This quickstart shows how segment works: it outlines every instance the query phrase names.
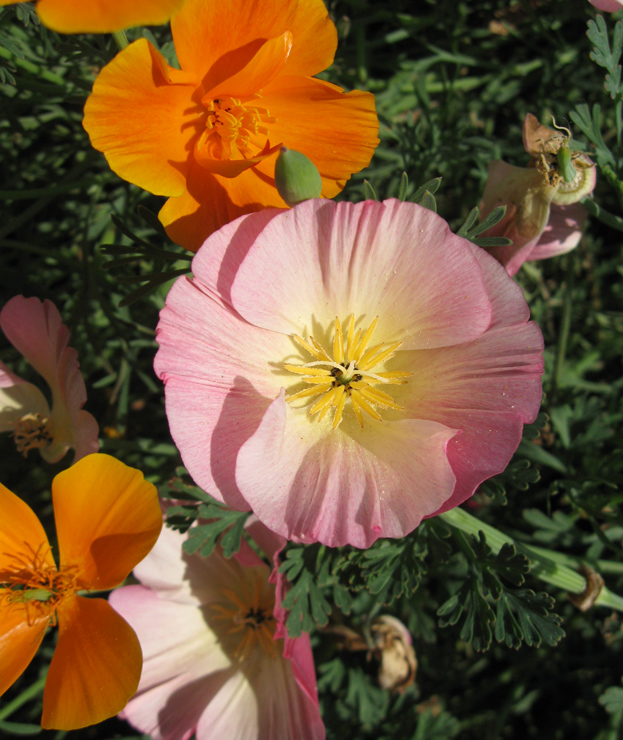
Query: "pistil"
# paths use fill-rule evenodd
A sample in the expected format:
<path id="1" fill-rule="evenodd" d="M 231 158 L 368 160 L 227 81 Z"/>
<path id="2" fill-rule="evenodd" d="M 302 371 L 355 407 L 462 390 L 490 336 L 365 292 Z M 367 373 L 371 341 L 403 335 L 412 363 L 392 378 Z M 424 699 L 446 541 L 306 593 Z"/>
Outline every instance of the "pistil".
<path id="1" fill-rule="evenodd" d="M 367 349 L 378 322 L 377 316 L 363 333 L 360 329 L 354 330 L 354 315 L 351 313 L 345 333 L 338 318 L 335 319 L 332 358 L 312 336 L 308 342 L 297 334 L 293 337 L 297 344 L 314 357 L 313 361 L 300 365 L 285 364 L 284 369 L 301 376 L 301 380 L 311 386 L 289 396 L 286 400 L 290 402 L 299 399 L 310 399 L 320 396 L 309 409 L 310 415 L 317 414 L 320 422 L 333 407 L 334 411 L 332 428 L 336 429 L 342 420 L 347 399 L 360 425 L 364 427 L 363 412 L 377 421 L 382 419 L 376 407 L 402 410 L 388 394 L 373 386 L 389 384 L 403 384 L 412 373 L 405 371 L 383 372 L 371 372 L 374 368 L 391 359 L 402 343 L 381 343 Z"/>

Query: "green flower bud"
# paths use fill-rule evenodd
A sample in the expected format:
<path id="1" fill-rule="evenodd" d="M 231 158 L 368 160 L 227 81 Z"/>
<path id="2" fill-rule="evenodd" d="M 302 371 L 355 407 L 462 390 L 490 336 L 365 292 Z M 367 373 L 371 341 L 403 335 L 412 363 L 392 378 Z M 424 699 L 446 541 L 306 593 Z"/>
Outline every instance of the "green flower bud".
<path id="1" fill-rule="evenodd" d="M 303 201 L 313 198 L 319 198 L 322 190 L 322 181 L 318 170 L 312 161 L 302 153 L 282 147 L 275 166 L 275 180 L 277 189 L 280 195 L 289 206 L 293 206 Z"/>

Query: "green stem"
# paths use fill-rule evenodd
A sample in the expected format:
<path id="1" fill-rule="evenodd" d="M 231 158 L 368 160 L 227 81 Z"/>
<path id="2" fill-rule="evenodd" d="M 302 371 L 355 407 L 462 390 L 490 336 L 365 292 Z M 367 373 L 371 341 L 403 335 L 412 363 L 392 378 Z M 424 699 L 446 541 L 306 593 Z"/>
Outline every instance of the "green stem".
<path id="1" fill-rule="evenodd" d="M 586 587 L 586 581 L 582 575 L 568 567 L 564 562 L 569 562 L 569 556 L 563 555 L 555 551 L 534 547 L 517 541 L 459 508 L 455 508 L 438 516 L 450 526 L 463 532 L 477 536 L 479 531 L 484 531 L 487 543 L 495 553 L 499 552 L 504 544 L 510 544 L 516 547 L 517 551 L 527 556 L 531 562 L 531 572 L 542 580 L 568 592 L 579 594 L 583 592 Z M 621 611 L 623 611 L 623 598 L 611 592 L 604 586 L 594 604 Z M 577 566 L 581 564 L 579 560 L 575 561 Z"/>
<path id="2" fill-rule="evenodd" d="M 592 216 L 609 226 L 619 231 L 623 231 L 623 218 L 610 213 L 601 208 L 591 197 L 585 196 L 580 201 L 580 202 Z"/>
<path id="3" fill-rule="evenodd" d="M 0 722 L 11 716 L 11 714 L 28 701 L 38 695 L 43 690 L 46 680 L 47 674 L 43 674 L 39 679 L 26 689 L 12 701 L 5 705 L 0 711 Z"/>
<path id="4" fill-rule="evenodd" d="M 115 41 L 118 47 L 121 51 L 126 48 L 129 44 L 127 37 L 124 31 L 123 30 L 117 31 L 112 34 Z"/>

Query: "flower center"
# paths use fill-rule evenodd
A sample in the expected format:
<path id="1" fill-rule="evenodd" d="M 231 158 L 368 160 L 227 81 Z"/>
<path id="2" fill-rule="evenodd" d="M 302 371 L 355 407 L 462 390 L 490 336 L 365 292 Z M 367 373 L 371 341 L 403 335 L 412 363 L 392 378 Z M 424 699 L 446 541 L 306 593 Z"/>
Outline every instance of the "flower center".
<path id="1" fill-rule="evenodd" d="M 42 546 L 29 554 L 9 555 L 13 563 L 0 574 L 0 603 L 21 604 L 26 608 L 28 622 L 31 623 L 31 609 L 49 614 L 52 626 L 56 623 L 55 609 L 66 596 L 77 591 L 77 583 L 76 566 L 70 566 L 59 570 L 53 565 L 49 565 Z"/>
<path id="2" fill-rule="evenodd" d="M 206 127 L 195 146 L 210 159 L 222 160 L 235 159 L 249 159 L 259 153 L 268 137 L 268 130 L 265 124 L 274 122 L 267 109 L 248 104 L 249 100 L 243 101 L 229 96 L 216 99 L 205 99 L 201 101 L 207 110 Z"/>
<path id="3" fill-rule="evenodd" d="M 285 364 L 284 369 L 302 376 L 301 380 L 311 386 L 289 396 L 286 400 L 290 402 L 299 399 L 311 399 L 320 396 L 309 409 L 310 416 L 319 413 L 318 420 L 322 420 L 330 409 L 334 409 L 332 429 L 336 429 L 342 420 L 347 399 L 360 425 L 364 426 L 363 413 L 377 420 L 383 419 L 376 408 L 403 409 L 389 395 L 375 386 L 393 384 L 402 384 L 413 374 L 407 371 L 379 372 L 377 367 L 392 358 L 403 342 L 381 343 L 368 348 L 378 320 L 378 315 L 372 322 L 366 331 L 354 330 L 354 317 L 352 313 L 347 322 L 346 339 L 340 321 L 336 316 L 332 358 L 312 336 L 306 341 L 298 335 L 293 336 L 294 340 L 316 360 L 300 365 Z"/>
<path id="4" fill-rule="evenodd" d="M 271 592 L 261 587 L 265 578 L 256 573 L 251 588 L 243 587 L 242 595 L 230 589 L 223 590 L 223 596 L 227 598 L 227 603 L 213 604 L 212 609 L 218 619 L 227 622 L 226 634 L 235 639 L 234 658 L 242 662 L 259 646 L 268 657 L 276 657 L 277 653 L 274 641 L 274 635 L 276 627 L 276 621 L 273 615 L 274 600 L 271 596 Z"/>
<path id="5" fill-rule="evenodd" d="M 14 438 L 18 452 L 22 452 L 25 458 L 28 452 L 33 449 L 39 449 L 48 446 L 52 440 L 51 427 L 50 420 L 39 413 L 28 413 L 20 418 L 16 423 L 12 435 Z"/>

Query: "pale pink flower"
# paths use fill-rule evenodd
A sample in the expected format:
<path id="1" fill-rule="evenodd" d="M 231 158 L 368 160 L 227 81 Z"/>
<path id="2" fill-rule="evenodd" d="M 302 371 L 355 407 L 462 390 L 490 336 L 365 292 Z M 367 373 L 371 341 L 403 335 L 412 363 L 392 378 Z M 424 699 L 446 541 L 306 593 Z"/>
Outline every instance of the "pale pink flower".
<path id="1" fill-rule="evenodd" d="M 523 423 L 534 420 L 541 400 L 542 335 L 532 322 L 522 292 L 495 260 L 468 241 L 453 234 L 444 220 L 424 207 L 395 200 L 355 204 L 318 200 L 304 202 L 290 211 L 268 211 L 242 217 L 210 236 L 193 260 L 194 279 L 180 278 L 170 291 L 158 328 L 157 375 L 165 382 L 166 410 L 172 434 L 187 468 L 199 486 L 235 509 L 251 509 L 272 530 L 295 541 L 367 547 L 379 537 L 403 537 L 427 517 L 454 507 L 468 499 L 483 480 L 504 470 L 521 439 Z"/>
<path id="2" fill-rule="evenodd" d="M 51 392 L 51 406 L 41 391 L 34 385 L 21 379 L 0 362 L 0 432 L 12 432 L 18 449 L 25 455 L 32 449 L 38 449 L 45 460 L 50 463 L 58 462 L 71 447 L 76 451 L 74 461 L 98 450 L 98 425 L 92 415 L 82 409 L 86 399 L 86 387 L 80 373 L 76 350 L 67 346 L 70 333 L 64 324 L 56 307 L 48 300 L 42 302 L 37 298 L 17 296 L 7 302 L 0 313 L 0 327 L 9 341 L 47 382 Z"/>
<path id="3" fill-rule="evenodd" d="M 284 635 L 283 621 L 285 614 L 280 605 L 283 577 L 279 574 L 277 590 L 269 581 L 270 569 L 243 540 L 239 554 L 227 561 L 218 546 L 208 558 L 183 552 L 182 545 L 186 536 L 165 527 L 153 550 L 133 572 L 142 585 L 128 586 L 112 592 L 109 602 L 137 632 L 145 660 L 137 695 L 128 703 L 121 716 L 156 740 L 188 740 L 195 732 L 197 740 L 323 740 L 326 733 L 319 713 L 314 664 L 308 634 L 293 639 Z M 286 543 L 256 520 L 247 529 L 261 547 L 267 548 L 270 559 Z"/>
<path id="4" fill-rule="evenodd" d="M 589 0 L 589 2 L 599 10 L 605 12 L 615 12 L 619 10 L 623 7 L 623 0 Z"/>

